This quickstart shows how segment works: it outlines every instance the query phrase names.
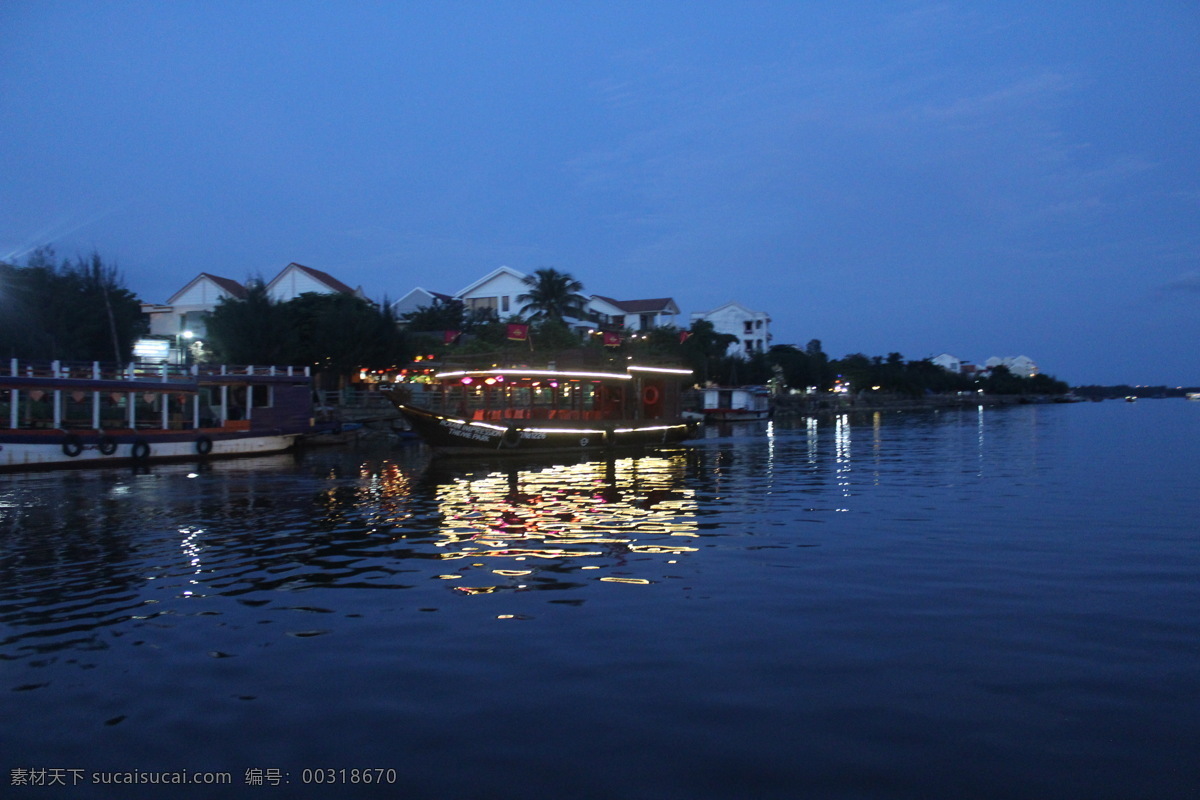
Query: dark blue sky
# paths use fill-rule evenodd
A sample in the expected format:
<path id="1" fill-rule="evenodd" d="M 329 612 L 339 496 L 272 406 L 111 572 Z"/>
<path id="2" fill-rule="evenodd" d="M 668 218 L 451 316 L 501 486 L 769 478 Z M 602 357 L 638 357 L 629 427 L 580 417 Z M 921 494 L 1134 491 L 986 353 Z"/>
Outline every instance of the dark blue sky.
<path id="1" fill-rule="evenodd" d="M 162 302 L 202 270 L 237 279 L 272 276 L 292 260 L 324 270 L 378 298 L 397 298 L 415 286 L 453 293 L 502 264 L 527 272 L 546 265 L 572 272 L 592 292 L 622 298 L 673 296 L 686 314 L 734 300 L 772 314 L 776 344 L 821 339 L 830 354 L 899 352 L 913 359 L 949 352 L 969 361 L 1022 353 L 1069 382 L 1200 384 L 1200 6 L 1194 2 L 918 3 L 733 2 L 561 3 L 56 2 L 9 0 L 0 5 L 0 258 L 18 259 L 45 242 L 67 257 L 96 250 L 121 267 L 128 286 L 145 300 Z"/>

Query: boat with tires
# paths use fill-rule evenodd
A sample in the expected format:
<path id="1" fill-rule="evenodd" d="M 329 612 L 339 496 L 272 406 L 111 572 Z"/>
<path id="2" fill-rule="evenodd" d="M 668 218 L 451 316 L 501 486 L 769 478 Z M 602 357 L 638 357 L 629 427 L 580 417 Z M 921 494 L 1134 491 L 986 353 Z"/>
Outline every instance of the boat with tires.
<path id="1" fill-rule="evenodd" d="M 242 367 L 199 365 L 184 369 L 168 366 L 115 368 L 95 363 L 20 363 L 14 358 L 0 374 L 0 471 L 7 471 L 257 455 L 284 451 L 294 446 L 299 437 L 313 430 L 311 377 L 307 368 L 250 366 Z"/>
<path id="2" fill-rule="evenodd" d="M 697 423 L 684 419 L 680 409 L 681 384 L 691 376 L 691 370 L 670 367 L 629 365 L 624 371 L 517 367 L 454 370 L 435 373 L 430 383 L 402 384 L 380 390 L 390 398 L 418 436 L 441 455 L 572 453 L 577 454 L 628 448 L 654 448 L 677 444 L 693 435 Z"/>

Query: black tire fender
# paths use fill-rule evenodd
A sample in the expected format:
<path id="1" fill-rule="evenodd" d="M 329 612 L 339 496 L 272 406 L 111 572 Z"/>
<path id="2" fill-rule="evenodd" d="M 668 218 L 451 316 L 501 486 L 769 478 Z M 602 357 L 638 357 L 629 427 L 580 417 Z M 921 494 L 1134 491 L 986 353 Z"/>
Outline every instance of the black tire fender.
<path id="1" fill-rule="evenodd" d="M 62 442 L 62 452 L 67 456 L 72 458 L 81 454 L 83 450 L 83 445 L 82 441 L 78 435 L 72 433 L 63 437 Z"/>

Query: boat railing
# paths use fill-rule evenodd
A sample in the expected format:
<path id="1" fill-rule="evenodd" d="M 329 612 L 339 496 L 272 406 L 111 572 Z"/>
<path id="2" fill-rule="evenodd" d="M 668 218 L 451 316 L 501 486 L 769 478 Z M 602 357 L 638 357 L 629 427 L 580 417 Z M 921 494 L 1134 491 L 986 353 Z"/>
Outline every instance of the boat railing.
<path id="1" fill-rule="evenodd" d="M 310 377 L 310 367 L 262 365 L 181 365 L 134 362 L 124 365 L 100 362 L 62 361 L 24 361 L 14 358 L 9 360 L 6 372 L 8 376 L 77 380 L 115 380 L 169 382 L 177 381 L 182 382 L 195 381 L 198 377 L 231 376 L 242 375 L 259 377 L 272 376 L 299 376 Z"/>

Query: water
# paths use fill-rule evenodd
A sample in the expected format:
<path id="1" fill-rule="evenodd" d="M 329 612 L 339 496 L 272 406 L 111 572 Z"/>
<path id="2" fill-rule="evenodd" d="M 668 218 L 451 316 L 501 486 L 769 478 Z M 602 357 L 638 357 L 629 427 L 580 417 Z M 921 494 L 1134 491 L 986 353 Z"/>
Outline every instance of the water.
<path id="1" fill-rule="evenodd" d="M 1175 798 L 1200 792 L 1200 659 L 1200 496 L 1195 459 L 1200 436 L 1200 405 L 1171 400 L 802 419 L 718 429 L 691 450 L 605 463 L 431 463 L 420 447 L 325 451 L 212 465 L 0 476 L 0 786 L 12 797 L 402 797 Z M 105 773 L 227 772 L 226 786 L 112 785 Z"/>

